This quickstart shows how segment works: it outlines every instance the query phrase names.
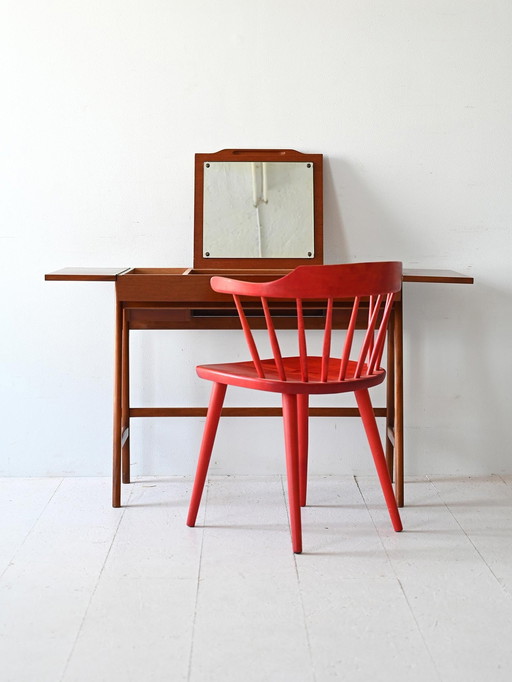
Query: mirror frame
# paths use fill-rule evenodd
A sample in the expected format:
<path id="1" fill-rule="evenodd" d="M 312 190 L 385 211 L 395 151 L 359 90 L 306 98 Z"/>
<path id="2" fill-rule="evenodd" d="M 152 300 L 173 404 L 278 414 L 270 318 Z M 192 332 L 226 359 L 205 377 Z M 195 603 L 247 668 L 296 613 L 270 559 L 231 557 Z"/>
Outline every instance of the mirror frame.
<path id="1" fill-rule="evenodd" d="M 194 269 L 213 270 L 246 269 L 250 270 L 275 269 L 291 269 L 304 264 L 323 264 L 323 154 L 305 154 L 291 149 L 226 149 L 213 153 L 195 153 L 194 217 Z M 313 178 L 314 256 L 310 258 L 213 258 L 204 256 L 203 242 L 204 182 L 204 163 L 209 161 L 221 162 L 303 162 L 313 164 Z"/>

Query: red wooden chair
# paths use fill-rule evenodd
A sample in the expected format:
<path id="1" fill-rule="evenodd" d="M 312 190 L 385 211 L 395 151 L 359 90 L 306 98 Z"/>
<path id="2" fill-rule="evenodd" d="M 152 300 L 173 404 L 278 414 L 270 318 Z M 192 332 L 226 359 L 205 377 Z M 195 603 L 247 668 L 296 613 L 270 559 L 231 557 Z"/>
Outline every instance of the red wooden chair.
<path id="1" fill-rule="evenodd" d="M 310 394 L 322 394 L 354 392 L 394 530 L 401 531 L 402 526 L 388 471 L 368 389 L 383 382 L 386 371 L 380 367 L 387 327 L 395 295 L 400 291 L 402 282 L 402 265 L 398 262 L 301 266 L 278 280 L 260 283 L 213 277 L 210 284 L 215 291 L 233 295 L 252 361 L 197 366 L 198 375 L 213 382 L 212 390 L 186 525 L 194 526 L 202 494 L 227 385 L 231 385 L 282 394 L 288 492 L 293 552 L 302 552 L 301 509 L 306 499 L 308 444 L 308 399 Z M 269 299 L 291 300 L 296 307 L 298 354 L 292 357 L 282 356 L 269 305 Z M 261 359 L 243 307 L 241 297 L 259 297 L 261 301 L 273 355 L 271 359 Z M 306 342 L 303 301 L 314 300 L 316 305 L 326 305 L 325 325 L 321 355 L 309 355 Z M 341 300 L 352 309 L 340 355 L 330 355 L 334 300 Z M 365 328 L 360 342 L 356 342 L 355 329 Z"/>

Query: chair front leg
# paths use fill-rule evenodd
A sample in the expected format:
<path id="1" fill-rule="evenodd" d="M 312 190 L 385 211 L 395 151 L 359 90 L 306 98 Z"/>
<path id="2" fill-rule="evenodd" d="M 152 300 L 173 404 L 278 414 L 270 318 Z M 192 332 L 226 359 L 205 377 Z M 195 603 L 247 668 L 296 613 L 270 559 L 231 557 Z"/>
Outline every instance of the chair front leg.
<path id="1" fill-rule="evenodd" d="M 308 443 L 309 435 L 308 431 L 309 423 L 309 398 L 308 394 L 298 394 L 297 399 L 298 431 L 298 447 L 299 469 L 300 503 L 301 507 L 306 506 L 307 490 L 308 454 Z"/>
<path id="2" fill-rule="evenodd" d="M 283 394 L 282 398 L 283 404 L 283 415 L 285 439 L 288 497 L 293 553 L 302 553 L 302 545 L 301 516 L 300 497 L 298 443 L 297 398 L 295 395 Z"/>
<path id="3" fill-rule="evenodd" d="M 363 390 L 355 391 L 355 396 L 373 457 L 379 479 L 394 530 L 398 532 L 402 530 L 402 524 L 399 513 L 395 496 L 393 490 L 381 440 L 368 390 Z"/>
<path id="4" fill-rule="evenodd" d="M 213 383 L 212 390 L 202 440 L 189 508 L 187 520 L 187 525 L 193 527 L 195 524 L 209 465 L 210 460 L 224 399 L 226 393 L 227 385 L 218 383 Z"/>

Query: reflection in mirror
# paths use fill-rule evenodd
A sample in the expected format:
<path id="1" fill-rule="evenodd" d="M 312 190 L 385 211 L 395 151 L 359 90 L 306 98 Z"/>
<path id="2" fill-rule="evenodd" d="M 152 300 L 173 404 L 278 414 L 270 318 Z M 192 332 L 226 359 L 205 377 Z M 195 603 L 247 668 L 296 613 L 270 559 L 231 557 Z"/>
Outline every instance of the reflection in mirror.
<path id="1" fill-rule="evenodd" d="M 313 164 L 302 162 L 271 162 L 212 161 L 204 163 L 203 226 L 203 255 L 208 258 L 314 258 L 314 197 Z"/>

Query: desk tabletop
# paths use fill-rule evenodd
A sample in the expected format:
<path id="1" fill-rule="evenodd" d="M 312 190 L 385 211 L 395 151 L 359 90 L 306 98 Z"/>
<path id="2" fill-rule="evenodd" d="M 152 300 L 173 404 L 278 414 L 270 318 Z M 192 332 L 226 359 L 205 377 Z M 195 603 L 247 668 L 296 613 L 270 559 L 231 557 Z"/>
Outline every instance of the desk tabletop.
<path id="1" fill-rule="evenodd" d="M 403 268 L 403 282 L 410 282 L 437 283 L 455 283 L 474 284 L 474 277 L 467 275 L 451 270 L 433 269 L 415 269 Z"/>
<path id="2" fill-rule="evenodd" d="M 124 267 L 120 268 L 108 267 L 103 268 L 95 267 L 67 267 L 45 274 L 45 280 L 50 281 L 115 281 L 118 276 L 130 270 L 132 268 Z"/>
<path id="3" fill-rule="evenodd" d="M 127 267 L 67 267 L 45 274 L 45 280 L 50 281 L 115 281 L 120 277 L 131 272 L 159 275 L 187 275 L 191 272 L 191 268 L 152 268 L 138 269 Z M 433 283 L 455 283 L 470 284 L 474 283 L 474 278 L 470 276 L 451 270 L 435 269 L 415 269 L 403 268 L 403 282 Z M 266 275 L 265 271 L 254 270 L 252 274 Z"/>

